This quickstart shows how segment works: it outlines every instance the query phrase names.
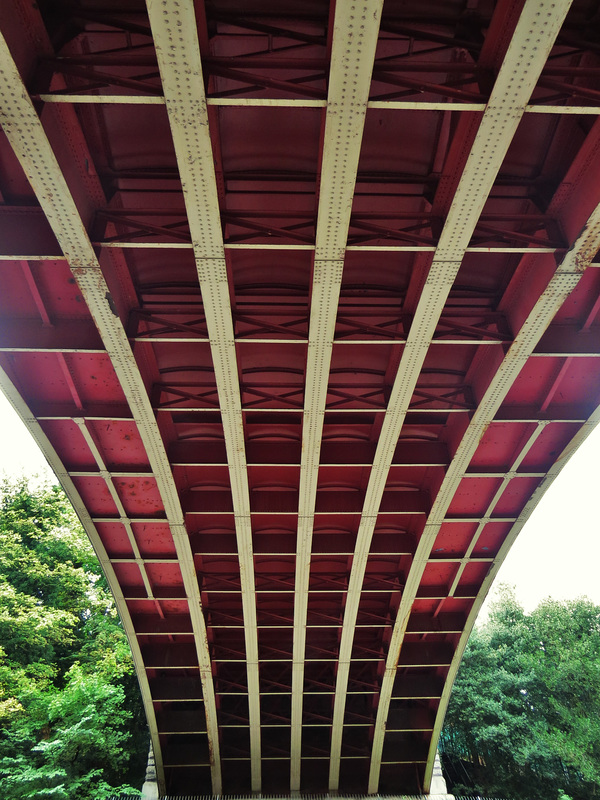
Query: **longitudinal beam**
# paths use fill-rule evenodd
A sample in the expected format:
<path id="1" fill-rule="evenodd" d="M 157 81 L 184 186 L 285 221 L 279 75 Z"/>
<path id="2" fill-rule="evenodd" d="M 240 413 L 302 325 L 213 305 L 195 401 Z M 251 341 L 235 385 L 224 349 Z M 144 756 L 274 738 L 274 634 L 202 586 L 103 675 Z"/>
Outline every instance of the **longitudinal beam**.
<path id="1" fill-rule="evenodd" d="M 148 0 L 147 5 L 181 180 L 209 337 L 226 447 L 237 538 L 243 609 L 248 687 L 252 791 L 259 792 L 261 787 L 261 744 L 257 622 L 249 488 L 247 474 L 242 411 L 227 272 L 212 148 L 193 0 L 183 0 L 166 8 L 160 0 Z"/>
<path id="2" fill-rule="evenodd" d="M 485 430 L 546 329 L 566 299 L 573 291 L 600 248 L 600 203 L 585 223 L 582 233 L 569 250 L 523 325 L 486 391 L 451 463 L 429 516 L 414 562 L 414 581 L 411 572 L 405 594 L 407 601 L 401 604 L 392 636 L 382 695 L 384 703 L 391 693 L 395 671 L 392 665 L 393 657 L 399 654 L 410 611 L 408 604 L 410 596 L 414 599 L 427 559 L 456 489 L 463 478 Z M 451 664 L 437 714 L 425 775 L 426 791 L 431 779 L 435 749 L 448 704 L 452 686 L 474 622 L 490 587 L 508 551 L 538 502 L 554 480 L 567 459 L 589 434 L 600 417 L 598 408 L 559 457 L 531 498 L 510 531 L 484 581 L 469 615 Z"/>
<path id="3" fill-rule="evenodd" d="M 291 725 L 291 792 L 300 791 L 304 672 L 308 599 L 313 529 L 323 425 L 338 303 L 360 151 L 383 0 L 361 0 L 361 2 L 337 2 L 335 11 L 327 108 L 325 124 L 315 245 L 304 406 L 299 498 L 294 613 Z"/>
<path id="4" fill-rule="evenodd" d="M 391 638 L 376 719 L 369 779 L 369 793 L 377 792 L 386 723 L 396 669 L 410 611 L 436 535 L 456 489 L 465 472 L 485 427 L 494 416 L 510 386 L 563 301 L 573 289 L 581 276 L 573 276 L 573 262 L 569 255 L 557 270 L 556 274 L 519 332 L 506 357 L 477 409 L 446 475 L 429 516 L 412 563 Z M 505 109 L 518 123 L 526 103 L 571 4 L 568 0 L 558 7 L 552 3 L 552 12 L 545 15 L 540 3 L 530 2 L 523 11 L 507 53 L 490 101 L 491 111 L 498 112 L 491 104 L 503 78 L 514 84 L 516 75 L 523 76 L 521 97 L 514 95 L 513 107 Z M 425 773 L 424 790 L 429 791 L 439 728 L 434 734 Z M 477 144 L 477 139 L 465 170 L 467 171 Z M 510 137 L 505 144 L 504 154 L 510 144 Z M 539 31 L 541 19 L 547 22 Z M 497 174 L 494 170 L 489 187 Z M 489 144 L 493 147 L 498 144 L 492 140 Z M 588 256 L 590 262 L 596 250 Z M 517 128 L 515 124 L 509 137 Z"/>
<path id="5" fill-rule="evenodd" d="M 338 788 L 345 702 L 354 632 L 361 590 L 377 514 L 399 435 L 436 326 L 485 203 L 570 4 L 569 0 L 561 2 L 530 0 L 522 12 L 490 97 L 443 228 L 415 314 L 388 404 L 366 493 L 350 579 L 341 640 L 334 709 L 329 788 L 334 792 Z M 389 697 L 382 696 L 379 700 L 368 792 L 377 792 L 385 726 L 389 707 Z M 410 600 L 405 589 L 401 605 L 411 607 L 417 589 Z M 409 575 L 409 582 L 416 567 L 416 557 Z M 383 678 L 386 688 L 390 678 Z"/>
<path id="6" fill-rule="evenodd" d="M 221 779 L 215 697 L 206 631 L 192 553 L 175 484 L 151 404 L 121 321 L 114 313 L 109 290 L 84 225 L 46 134 L 38 117 L 4 38 L 0 34 L 0 68 L 2 75 L 0 86 L 0 121 L 10 144 L 23 169 L 67 260 L 96 325 L 130 408 L 146 450 L 161 497 L 178 556 L 194 632 L 206 714 L 208 738 L 214 757 L 211 765 L 213 786 L 221 787 Z M 65 480 L 64 487 L 77 508 L 81 511 L 81 502 L 70 481 Z M 154 751 L 160 764 L 160 744 L 154 728 Z M 149 719 L 153 716 L 152 704 L 146 695 L 146 706 Z"/>

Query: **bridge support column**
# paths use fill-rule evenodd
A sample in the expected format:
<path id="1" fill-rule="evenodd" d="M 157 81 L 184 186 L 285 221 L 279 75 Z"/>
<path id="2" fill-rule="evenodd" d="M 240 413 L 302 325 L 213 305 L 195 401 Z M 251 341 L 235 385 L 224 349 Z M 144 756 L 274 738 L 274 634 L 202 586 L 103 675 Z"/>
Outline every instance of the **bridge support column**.
<path id="1" fill-rule="evenodd" d="M 446 782 L 443 776 L 439 751 L 437 751 L 435 758 L 431 786 L 429 796 L 430 800 L 454 800 L 454 795 L 448 794 Z"/>
<path id="2" fill-rule="evenodd" d="M 152 744 L 150 744 L 148 758 L 145 780 L 142 789 L 142 800 L 159 800 L 159 795 L 156 773 L 154 755 L 153 753 Z"/>

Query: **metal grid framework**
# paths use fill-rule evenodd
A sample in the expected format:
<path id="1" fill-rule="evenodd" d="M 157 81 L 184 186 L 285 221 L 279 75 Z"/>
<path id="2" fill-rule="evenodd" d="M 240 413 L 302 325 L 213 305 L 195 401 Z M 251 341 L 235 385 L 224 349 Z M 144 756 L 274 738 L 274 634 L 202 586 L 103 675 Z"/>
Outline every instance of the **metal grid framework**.
<path id="1" fill-rule="evenodd" d="M 600 92 L 599 3 L 589 0 L 249 0 L 5 0 L 0 15 L 0 385 L 27 423 L 75 505 L 106 572 L 132 646 L 163 793 L 423 793 L 430 787 L 436 744 L 456 671 L 477 612 L 510 544 L 562 465 L 595 424 L 600 411 Z"/>

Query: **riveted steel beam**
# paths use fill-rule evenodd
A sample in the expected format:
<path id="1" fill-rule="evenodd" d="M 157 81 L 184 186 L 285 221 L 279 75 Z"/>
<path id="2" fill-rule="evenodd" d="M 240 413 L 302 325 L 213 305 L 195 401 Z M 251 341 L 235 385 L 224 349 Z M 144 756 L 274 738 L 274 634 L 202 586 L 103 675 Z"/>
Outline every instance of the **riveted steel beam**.
<path id="1" fill-rule="evenodd" d="M 591 174 L 598 159 L 598 68 L 587 68 L 585 52 L 556 51 L 542 72 L 555 86 L 532 83 L 550 37 L 543 30 L 565 7 L 563 0 L 499 0 L 472 42 L 456 25 L 460 9 L 447 7 L 431 21 L 420 10 L 384 6 L 383 21 L 359 16 L 380 4 L 330 2 L 329 15 L 276 9 L 262 0 L 248 19 L 197 0 L 148 0 L 149 8 L 125 13 L 111 0 L 104 11 L 89 13 L 75 0 L 63 7 L 79 33 L 57 55 L 65 63 L 42 62 L 28 87 L 35 105 L 75 198 L 95 220 L 91 234 L 120 313 L 141 375 L 177 488 L 206 621 L 219 728 L 215 789 L 267 791 L 306 791 L 328 780 L 332 795 L 366 772 L 372 735 L 376 739 L 370 782 L 403 791 L 422 786 L 430 738 L 437 739 L 441 715 L 404 713 L 419 705 L 442 709 L 460 654 L 486 572 L 494 573 L 501 544 L 561 444 L 590 417 L 600 397 L 592 372 L 597 357 L 598 265 L 583 254 L 587 277 L 534 347 L 506 398 L 493 408 L 485 391 L 508 355 L 525 354 L 519 333 L 597 199 L 593 180 L 573 177 L 572 157 Z M 59 452 L 105 544 L 144 652 L 170 790 L 187 791 L 211 769 L 203 695 L 187 596 L 149 462 L 139 442 L 124 444 L 140 416 L 123 398 L 106 354 L 115 355 L 89 322 L 77 288 L 56 294 L 70 276 L 64 265 L 38 262 L 65 258 L 42 208 L 0 206 L 0 275 L 8 324 L 0 334 L 0 361 L 38 419 Z M 488 403 L 484 438 L 464 468 L 445 514 L 435 495 L 446 489 L 483 402 Z M 14 56 L 33 69 L 41 47 L 0 11 L 7 37 L 23 37 Z M 9 203 L 14 186 L 33 203 L 18 164 L 5 152 L 0 183 Z M 522 8 L 539 11 L 525 43 L 513 39 Z M 386 695 L 392 681 L 390 714 L 377 709 L 382 678 Z M 348 12 L 370 41 L 356 49 Z M 111 378 L 95 396 L 96 364 Z M 150 487 L 151 504 L 134 495 L 134 484 Z M 7 0 L 22 15 L 32 15 L 26 0 Z M 422 544 L 442 525 L 430 553 Z M 168 636 L 175 646 L 169 654 L 160 645 Z M 220 784 L 220 764 L 233 766 Z M 31 377 L 39 364 L 39 395 Z M 280 123 L 291 145 L 277 139 Z M 543 113 L 545 127 L 527 115 Z"/>
<path id="2" fill-rule="evenodd" d="M 333 25 L 330 74 L 325 123 L 319 200 L 316 228 L 304 406 L 298 514 L 294 618 L 291 727 L 291 762 L 290 787 L 292 792 L 299 792 L 301 785 L 302 718 L 306 646 L 306 629 L 314 516 L 317 500 L 317 484 L 323 425 L 339 295 L 359 158 L 383 0 L 366 0 L 366 2 L 336 3 Z"/>
<path id="3" fill-rule="evenodd" d="M 236 526 L 245 628 L 246 663 L 248 679 L 252 788 L 257 793 L 261 787 L 261 739 L 255 586 L 249 494 L 241 401 L 225 253 L 223 243 L 218 193 L 206 102 L 194 4 L 188 0 L 171 7 L 167 14 L 161 0 L 148 0 L 147 5 L 180 175 L 208 331 L 226 447 Z M 215 794 L 221 793 L 220 782 L 212 787 Z"/>
<path id="4" fill-rule="evenodd" d="M 86 302 L 127 400 L 145 448 L 157 482 L 165 512 L 180 559 L 181 569 L 194 627 L 199 668 L 203 686 L 208 728 L 218 752 L 218 736 L 216 724 L 216 711 L 205 625 L 194 566 L 177 491 L 169 466 L 164 447 L 144 385 L 121 322 L 114 312 L 108 287 L 78 210 L 43 127 L 30 99 L 4 37 L 0 34 L 0 66 L 3 78 L 0 87 L 0 121 L 10 144 L 26 175 L 60 247 L 70 266 L 80 291 Z"/>
<path id="5" fill-rule="evenodd" d="M 584 224 L 581 234 L 571 247 L 528 316 L 485 392 L 456 452 L 432 508 L 416 553 L 395 624 L 383 681 L 376 731 L 377 751 L 374 745 L 371 775 L 374 787 L 378 767 L 375 759 L 383 745 L 383 730 L 398 658 L 403 648 L 403 638 L 412 604 L 432 546 L 458 485 L 462 479 L 484 431 L 494 417 L 511 386 L 564 301 L 581 280 L 587 266 L 600 248 L 600 204 Z M 505 543 L 502 547 L 502 556 L 497 557 L 478 595 L 477 609 L 472 619 L 470 614 L 467 626 L 469 633 L 477 612 L 491 584 L 488 576 L 496 573 L 508 548 Z M 534 493 L 535 502 L 531 501 L 511 529 L 518 532 L 541 496 L 539 488 Z M 433 738 L 425 776 L 425 786 L 430 784 L 437 739 Z M 448 690 L 443 708 L 436 723 L 436 737 L 440 731 L 449 695 Z M 452 686 L 460 656 L 449 680 Z M 555 477 L 558 467 L 553 467 L 548 485 Z M 461 656 L 467 639 L 461 638 Z M 511 531 L 510 543 L 515 540 Z M 585 435 L 589 432 L 588 424 Z"/>
<path id="6" fill-rule="evenodd" d="M 559 4 L 529 1 L 520 16 L 461 176 L 441 233 L 426 280 L 422 289 L 388 404 L 367 489 L 352 569 L 344 618 L 336 690 L 329 790 L 337 790 L 339 783 L 339 762 L 342 741 L 345 689 L 348 678 L 356 615 L 375 521 L 391 463 L 391 455 L 400 434 L 412 396 L 439 318 L 491 189 L 570 4 L 567 0 Z M 390 695 L 380 701 L 372 755 L 369 792 L 377 792 L 385 723 Z"/>

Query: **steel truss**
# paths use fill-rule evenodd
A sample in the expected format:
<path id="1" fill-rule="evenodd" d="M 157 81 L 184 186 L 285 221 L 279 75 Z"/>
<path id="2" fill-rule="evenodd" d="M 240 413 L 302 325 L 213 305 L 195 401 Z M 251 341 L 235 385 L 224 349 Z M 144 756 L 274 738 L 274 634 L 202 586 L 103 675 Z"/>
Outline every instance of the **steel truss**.
<path id="1" fill-rule="evenodd" d="M 287 4 L 251 0 L 241 13 L 232 2 L 77 0 L 8 1 L 0 9 L 0 124 L 0 385 L 29 427 L 68 493 L 101 559 L 133 650 L 163 793 L 219 794 L 323 792 L 420 793 L 429 789 L 436 745 L 454 680 L 474 619 L 509 547 L 559 468 L 597 422 L 600 405 L 600 51 L 592 36 L 589 4 L 575 0 L 499 0 L 495 3 L 376 0 Z"/>

